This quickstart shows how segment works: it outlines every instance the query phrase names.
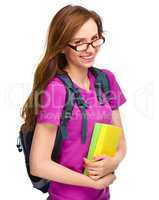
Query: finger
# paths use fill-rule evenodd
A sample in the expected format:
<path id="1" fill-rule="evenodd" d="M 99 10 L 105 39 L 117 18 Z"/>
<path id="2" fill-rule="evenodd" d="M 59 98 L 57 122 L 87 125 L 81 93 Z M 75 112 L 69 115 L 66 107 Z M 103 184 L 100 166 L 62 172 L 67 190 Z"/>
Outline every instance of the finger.
<path id="1" fill-rule="evenodd" d="M 97 180 L 101 177 L 98 176 L 94 176 L 93 175 L 89 176 L 89 177 L 94 180 Z"/>
<path id="2" fill-rule="evenodd" d="M 96 176 L 100 174 L 96 171 L 88 171 L 88 174 L 91 175 Z"/>
<path id="3" fill-rule="evenodd" d="M 93 159 L 95 161 L 106 159 L 108 157 L 105 155 L 101 155 L 99 156 L 94 156 Z"/>
<path id="4" fill-rule="evenodd" d="M 115 180 L 114 178 L 113 180 L 111 180 L 109 184 L 113 184 Z"/>
<path id="5" fill-rule="evenodd" d="M 92 161 L 88 161 L 90 160 L 84 158 L 85 165 L 88 167 L 99 167 L 100 166 L 100 162 L 99 164 L 100 161 L 95 161 L 97 162 Z"/>
<path id="6" fill-rule="evenodd" d="M 116 180 L 116 176 L 114 175 L 111 180 L 110 183 L 111 184 Z"/>
<path id="7" fill-rule="evenodd" d="M 89 165 L 91 161 L 87 160 L 89 159 L 83 158 L 84 164 L 86 166 L 88 166 Z"/>
<path id="8" fill-rule="evenodd" d="M 83 159 L 85 163 L 85 164 L 90 165 L 95 162 L 93 161 L 91 161 L 86 158 L 83 158 Z"/>
<path id="9" fill-rule="evenodd" d="M 92 171 L 96 171 L 100 168 L 94 167 L 87 167 L 87 170 Z"/>

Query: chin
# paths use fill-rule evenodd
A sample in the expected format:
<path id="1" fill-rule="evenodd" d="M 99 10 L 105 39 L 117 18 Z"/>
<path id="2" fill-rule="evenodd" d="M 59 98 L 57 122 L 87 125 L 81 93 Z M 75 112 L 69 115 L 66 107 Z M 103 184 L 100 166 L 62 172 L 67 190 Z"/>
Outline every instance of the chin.
<path id="1" fill-rule="evenodd" d="M 84 63 L 80 62 L 80 66 L 84 67 L 85 68 L 89 68 L 93 66 L 94 62 Z"/>
<path id="2" fill-rule="evenodd" d="M 88 64 L 84 64 L 85 68 L 89 68 L 93 66 L 94 62 Z"/>

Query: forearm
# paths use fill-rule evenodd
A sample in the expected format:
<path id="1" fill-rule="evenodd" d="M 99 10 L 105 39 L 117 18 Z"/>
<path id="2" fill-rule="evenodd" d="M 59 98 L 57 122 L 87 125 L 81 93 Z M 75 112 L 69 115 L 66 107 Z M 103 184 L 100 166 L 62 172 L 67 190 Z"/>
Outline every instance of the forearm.
<path id="1" fill-rule="evenodd" d="M 121 127 L 123 130 L 122 129 L 122 134 L 119 146 L 117 150 L 117 152 L 115 156 L 114 155 L 114 159 L 115 159 L 117 163 L 120 163 L 124 158 L 126 154 L 126 149 L 127 151 L 125 136 L 124 131 L 121 120 L 119 109 L 115 109 L 117 110 L 113 110 L 112 115 L 112 123 L 113 125 Z"/>
<path id="2" fill-rule="evenodd" d="M 121 139 L 121 141 L 116 154 L 115 154 L 114 158 L 118 164 L 119 163 L 124 159 L 124 158 L 126 154 L 127 149 L 126 144 L 126 143 L 125 139 Z"/>
<path id="3" fill-rule="evenodd" d="M 66 184 L 88 187 L 95 188 L 95 181 L 88 177 L 83 174 L 76 172 L 53 161 L 45 161 L 33 170 L 33 167 L 32 169 L 32 173 L 34 176 L 38 176 L 42 178 L 58 182 Z"/>

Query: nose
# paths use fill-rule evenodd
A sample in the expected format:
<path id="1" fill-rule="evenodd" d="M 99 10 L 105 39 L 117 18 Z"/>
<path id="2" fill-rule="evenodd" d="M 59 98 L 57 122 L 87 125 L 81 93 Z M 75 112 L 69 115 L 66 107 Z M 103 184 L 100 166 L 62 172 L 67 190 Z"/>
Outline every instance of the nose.
<path id="1" fill-rule="evenodd" d="M 90 44 L 89 44 L 86 52 L 93 53 L 95 52 L 95 48 Z"/>

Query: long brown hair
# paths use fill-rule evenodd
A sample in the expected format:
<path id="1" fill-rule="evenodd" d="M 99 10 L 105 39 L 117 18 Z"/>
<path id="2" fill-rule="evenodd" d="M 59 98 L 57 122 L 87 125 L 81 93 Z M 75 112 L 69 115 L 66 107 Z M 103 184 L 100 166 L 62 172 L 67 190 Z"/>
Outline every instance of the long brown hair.
<path id="1" fill-rule="evenodd" d="M 92 18 L 97 24 L 98 30 L 99 35 L 101 35 L 103 31 L 102 22 L 100 16 L 96 12 L 92 11 L 80 6 L 67 5 L 57 12 L 50 24 L 48 32 L 47 42 L 45 54 L 40 62 L 37 66 L 34 76 L 34 78 L 32 90 L 22 109 L 21 116 L 24 120 L 25 127 L 30 130 L 34 129 L 36 122 L 36 116 L 38 112 L 40 105 L 41 100 L 41 96 L 36 94 L 40 94 L 45 88 L 50 80 L 58 73 L 67 73 L 62 69 L 67 65 L 67 61 L 62 51 L 67 45 L 70 41 L 73 36 L 81 27 L 88 19 Z"/>

